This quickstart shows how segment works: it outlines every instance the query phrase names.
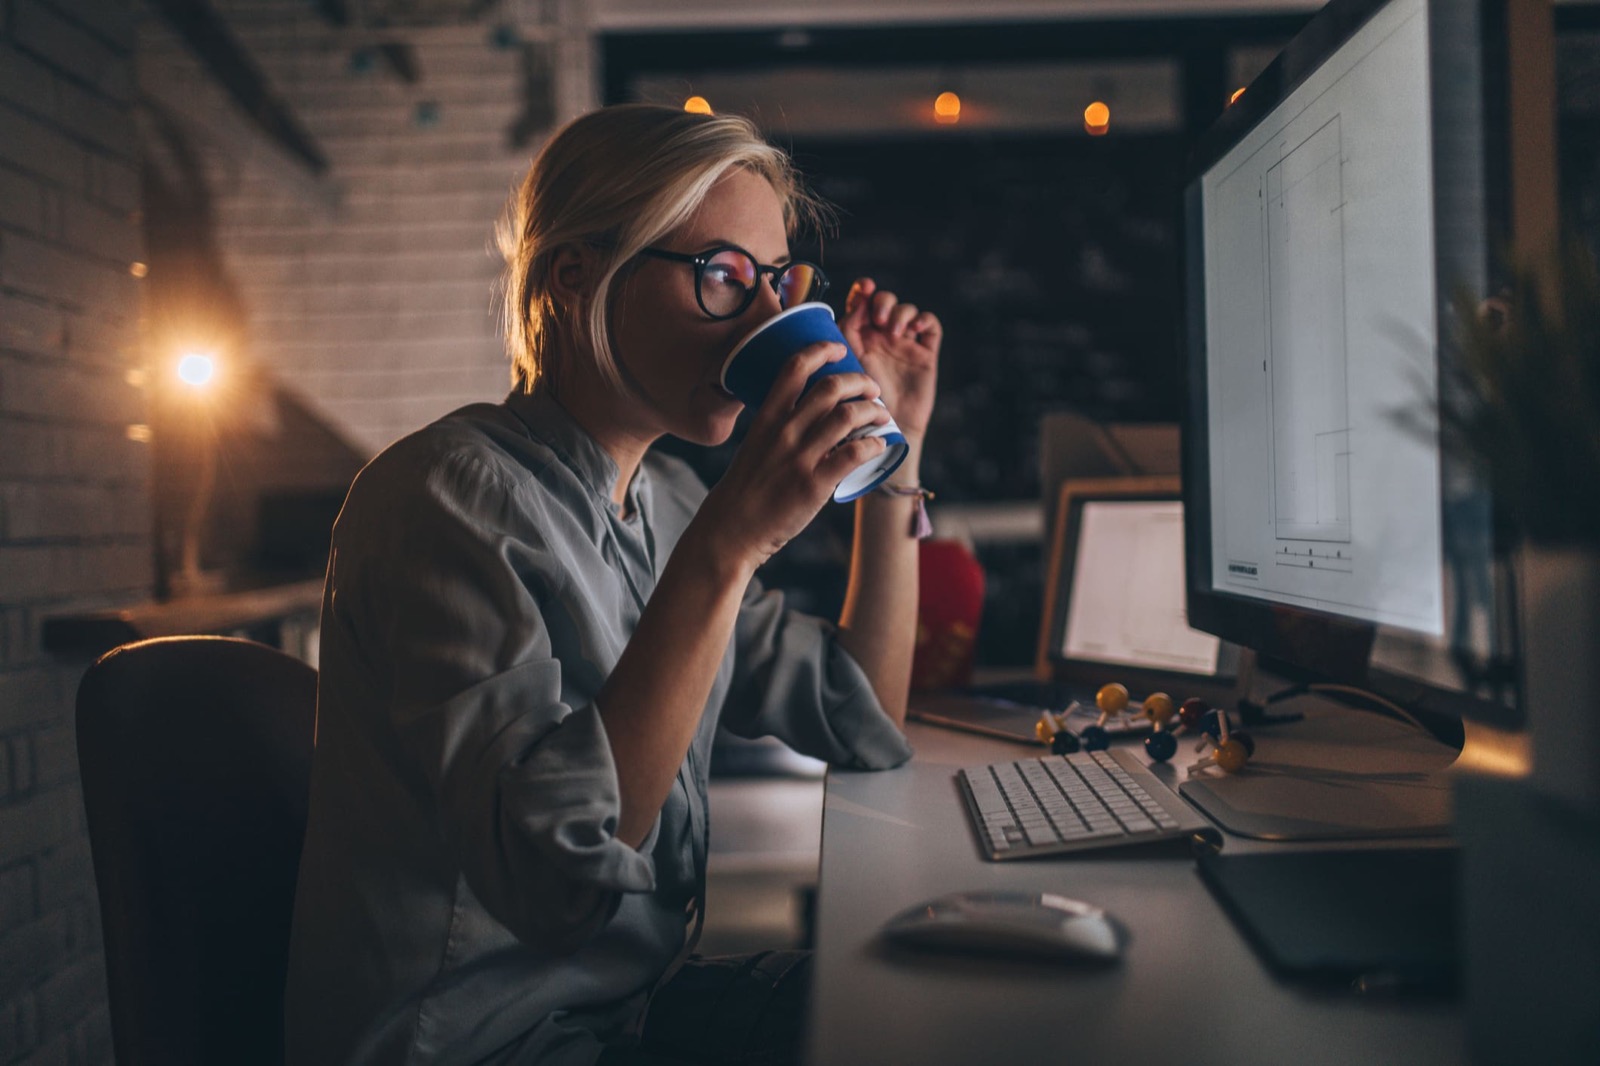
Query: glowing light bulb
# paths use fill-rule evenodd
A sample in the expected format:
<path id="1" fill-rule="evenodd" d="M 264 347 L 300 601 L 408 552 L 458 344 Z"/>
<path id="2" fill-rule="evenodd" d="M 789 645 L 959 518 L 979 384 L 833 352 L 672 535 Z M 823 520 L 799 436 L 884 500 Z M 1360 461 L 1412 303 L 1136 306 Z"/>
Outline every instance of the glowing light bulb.
<path id="1" fill-rule="evenodd" d="M 685 100 L 683 108 L 686 112 L 709 115 L 713 113 L 712 108 L 708 100 L 702 96 L 694 95 Z"/>
<path id="2" fill-rule="evenodd" d="M 934 117 L 936 122 L 942 124 L 953 124 L 959 121 L 961 106 L 961 101 L 958 95 L 953 92 L 946 91 L 939 94 L 934 101 Z"/>
<path id="3" fill-rule="evenodd" d="M 216 361 L 212 356 L 200 353 L 189 353 L 180 358 L 176 367 L 179 379 L 192 387 L 200 388 L 212 381 L 216 371 Z"/>
<path id="4" fill-rule="evenodd" d="M 1093 136 L 1103 135 L 1108 131 L 1110 115 L 1109 107 L 1102 101 L 1094 101 L 1085 108 L 1084 115 L 1084 125 L 1087 132 Z"/>

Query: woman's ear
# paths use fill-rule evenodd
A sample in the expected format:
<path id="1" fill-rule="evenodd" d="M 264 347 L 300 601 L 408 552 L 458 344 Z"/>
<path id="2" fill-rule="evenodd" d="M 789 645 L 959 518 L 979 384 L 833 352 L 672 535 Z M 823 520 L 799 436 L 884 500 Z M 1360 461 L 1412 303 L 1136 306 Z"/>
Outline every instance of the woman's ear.
<path id="1" fill-rule="evenodd" d="M 550 267 L 551 292 L 559 306 L 566 308 L 574 307 L 590 294 L 595 279 L 591 277 L 597 264 L 593 250 L 580 244 L 568 244 L 557 248 L 553 254 Z"/>

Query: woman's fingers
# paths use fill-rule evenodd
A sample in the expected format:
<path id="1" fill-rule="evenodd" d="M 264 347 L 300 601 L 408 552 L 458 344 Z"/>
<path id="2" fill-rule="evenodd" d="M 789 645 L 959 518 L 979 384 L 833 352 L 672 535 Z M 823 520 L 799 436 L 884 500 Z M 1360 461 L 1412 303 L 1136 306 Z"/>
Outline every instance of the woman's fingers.
<path id="1" fill-rule="evenodd" d="M 942 335 L 942 326 L 938 318 L 930 312 L 921 312 L 910 324 L 909 329 L 915 335 L 923 339 L 925 343 L 930 343 Z"/>
<path id="2" fill-rule="evenodd" d="M 882 405 L 866 400 L 841 402 L 806 427 L 798 449 L 815 463 L 857 431 L 889 420 L 888 412 Z"/>
<path id="3" fill-rule="evenodd" d="M 820 342 L 804 348 L 791 357 L 779 373 L 771 388 L 758 416 L 773 412 L 771 416 L 783 420 L 794 409 L 811 375 L 827 364 L 844 358 L 848 350 L 845 346 L 836 342 Z"/>
<path id="4" fill-rule="evenodd" d="M 868 436 L 845 442 L 839 445 L 825 455 L 817 468 L 818 477 L 825 484 L 830 495 L 836 486 L 850 473 L 876 456 L 881 455 L 888 447 L 882 437 Z"/>
<path id="5" fill-rule="evenodd" d="M 892 336 L 899 337 L 903 335 L 908 327 L 919 315 L 919 310 L 915 305 L 903 303 L 893 309 L 890 317 L 888 329 Z"/>

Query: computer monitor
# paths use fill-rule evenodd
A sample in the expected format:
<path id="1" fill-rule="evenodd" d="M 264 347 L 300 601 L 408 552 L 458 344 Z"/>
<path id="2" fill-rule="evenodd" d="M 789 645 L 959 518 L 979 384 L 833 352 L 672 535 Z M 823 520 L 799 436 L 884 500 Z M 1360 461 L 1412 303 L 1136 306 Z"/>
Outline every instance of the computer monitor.
<path id="1" fill-rule="evenodd" d="M 1194 630 L 1186 621 L 1183 540 L 1183 509 L 1176 477 L 1128 477 L 1064 480 L 1057 491 L 1054 526 L 1035 666 L 1036 677 L 1095 688 L 1109 680 L 1122 680 L 1138 699 L 1152 691 L 1219 691 L 1233 685 L 1239 650 L 1211 634 Z"/>
<path id="2" fill-rule="evenodd" d="M 1258 652 L 1265 667 L 1292 678 L 1353 684 L 1412 709 L 1518 729 L 1512 584 L 1490 497 L 1473 472 L 1426 427 L 1451 359 L 1452 298 L 1490 291 L 1493 255 L 1507 228 L 1505 7 L 1480 0 L 1333 0 L 1226 112 L 1197 149 L 1185 194 L 1187 407 L 1183 431 L 1189 624 Z"/>

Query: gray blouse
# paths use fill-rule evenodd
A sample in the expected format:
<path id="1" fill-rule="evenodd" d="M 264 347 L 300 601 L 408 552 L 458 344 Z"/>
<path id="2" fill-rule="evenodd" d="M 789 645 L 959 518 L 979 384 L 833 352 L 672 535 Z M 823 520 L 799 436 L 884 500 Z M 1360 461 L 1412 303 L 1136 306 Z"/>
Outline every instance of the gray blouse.
<path id="1" fill-rule="evenodd" d="M 718 720 L 740 736 L 776 735 L 800 751 L 842 766 L 883 769 L 906 761 L 911 751 L 829 623 L 785 608 L 782 595 L 751 581 L 696 734 L 655 826 L 637 850 L 614 838 L 620 805 L 616 770 L 594 699 L 633 632 L 662 568 L 707 491 L 682 461 L 649 454 L 627 490 L 627 520 L 610 503 L 619 469 L 607 453 L 548 396 L 512 394 L 504 404 L 466 407 L 389 447 L 358 475 L 335 527 L 323 607 L 317 738 L 308 825 L 295 909 L 285 1005 L 289 1063 L 593 1063 L 603 1044 L 637 1024 L 654 985 L 689 948 L 706 876 L 708 763 Z"/>

